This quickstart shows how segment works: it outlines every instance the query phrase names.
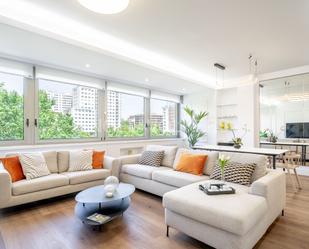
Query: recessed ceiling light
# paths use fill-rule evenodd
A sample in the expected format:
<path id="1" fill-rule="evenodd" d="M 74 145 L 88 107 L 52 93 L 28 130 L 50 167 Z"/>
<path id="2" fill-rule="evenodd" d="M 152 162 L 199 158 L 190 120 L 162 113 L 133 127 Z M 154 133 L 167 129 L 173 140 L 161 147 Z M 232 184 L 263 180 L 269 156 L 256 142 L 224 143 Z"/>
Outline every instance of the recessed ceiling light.
<path id="1" fill-rule="evenodd" d="M 91 66 L 91 65 L 87 63 L 88 64 L 85 64 L 86 69 L 87 68 L 90 68 Z"/>
<path id="2" fill-rule="evenodd" d="M 145 82 L 149 82 L 149 78 L 145 78 Z"/>
<path id="3" fill-rule="evenodd" d="M 182 91 L 185 91 L 187 89 L 183 88 L 182 87 Z"/>
<path id="4" fill-rule="evenodd" d="M 129 4 L 129 0 L 78 0 L 79 3 L 86 8 L 94 12 L 96 12 L 102 14 L 115 14 L 120 12 L 127 8 L 128 4 Z"/>

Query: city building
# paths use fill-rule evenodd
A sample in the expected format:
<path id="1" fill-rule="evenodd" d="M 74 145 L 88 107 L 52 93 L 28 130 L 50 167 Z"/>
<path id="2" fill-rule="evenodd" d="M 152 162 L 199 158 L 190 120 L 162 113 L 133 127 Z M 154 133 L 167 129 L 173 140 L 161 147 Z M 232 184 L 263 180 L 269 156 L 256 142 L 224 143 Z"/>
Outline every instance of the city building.
<path id="1" fill-rule="evenodd" d="M 107 127 L 110 128 L 119 128 L 121 124 L 121 102 L 120 93 L 118 92 L 111 91 L 107 91 Z"/>
<path id="2" fill-rule="evenodd" d="M 53 111 L 57 112 L 66 113 L 70 113 L 72 108 L 73 101 L 73 97 L 72 94 L 66 94 L 54 92 L 48 91 L 47 94 L 48 98 L 54 101 L 54 105 L 52 107 Z"/>

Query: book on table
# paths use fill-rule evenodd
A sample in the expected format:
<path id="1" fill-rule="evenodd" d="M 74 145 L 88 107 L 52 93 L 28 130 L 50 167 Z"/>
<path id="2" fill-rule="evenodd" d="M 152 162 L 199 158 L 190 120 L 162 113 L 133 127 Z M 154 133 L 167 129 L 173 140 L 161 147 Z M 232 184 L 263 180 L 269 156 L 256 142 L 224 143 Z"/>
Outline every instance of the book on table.
<path id="1" fill-rule="evenodd" d="M 88 220 L 96 222 L 100 224 L 102 224 L 106 222 L 112 218 L 109 216 L 97 213 L 95 213 L 87 217 Z"/>

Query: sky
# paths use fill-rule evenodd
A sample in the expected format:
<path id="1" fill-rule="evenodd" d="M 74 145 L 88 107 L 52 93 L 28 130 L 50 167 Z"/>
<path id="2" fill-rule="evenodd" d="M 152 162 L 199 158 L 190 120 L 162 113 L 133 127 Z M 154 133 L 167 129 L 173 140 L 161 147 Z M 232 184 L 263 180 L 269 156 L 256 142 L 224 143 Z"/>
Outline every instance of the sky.
<path id="1" fill-rule="evenodd" d="M 11 91 L 15 90 L 16 91 L 21 95 L 23 94 L 23 77 L 21 76 L 16 76 L 16 75 L 0 73 L 0 83 L 4 83 L 4 88 L 9 91 Z"/>

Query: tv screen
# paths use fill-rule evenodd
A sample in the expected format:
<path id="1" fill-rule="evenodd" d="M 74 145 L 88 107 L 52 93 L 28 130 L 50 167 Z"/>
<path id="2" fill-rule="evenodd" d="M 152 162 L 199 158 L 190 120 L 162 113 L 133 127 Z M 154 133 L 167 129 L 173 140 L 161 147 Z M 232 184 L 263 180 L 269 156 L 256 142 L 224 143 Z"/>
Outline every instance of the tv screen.
<path id="1" fill-rule="evenodd" d="M 304 123 L 304 129 L 303 134 L 304 132 L 304 138 L 309 138 L 309 123 Z"/>
<path id="2" fill-rule="evenodd" d="M 304 134 L 303 133 L 304 124 L 302 123 L 287 123 L 286 126 L 286 138 L 303 138 Z"/>

